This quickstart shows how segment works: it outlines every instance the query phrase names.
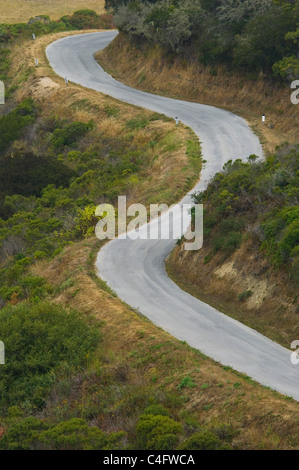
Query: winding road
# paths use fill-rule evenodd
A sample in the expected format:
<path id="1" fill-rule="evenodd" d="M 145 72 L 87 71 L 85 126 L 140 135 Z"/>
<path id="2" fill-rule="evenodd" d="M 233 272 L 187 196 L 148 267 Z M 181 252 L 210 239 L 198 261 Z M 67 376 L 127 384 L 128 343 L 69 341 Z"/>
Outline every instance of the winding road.
<path id="1" fill-rule="evenodd" d="M 98 254 L 97 263 L 98 273 L 117 294 L 120 298 L 174 336 L 219 362 L 246 374 L 262 384 L 289 396 L 299 401 L 299 365 L 291 365 L 291 352 L 246 326 L 220 312 L 183 291 L 168 278 L 165 269 L 165 259 L 175 245 L 176 240 L 146 240 L 116 239 L 106 244 Z M 245 120 L 229 112 L 216 108 L 195 103 L 176 100 L 135 90 L 115 80 L 98 65 L 94 58 L 94 54 L 108 45 L 118 33 L 114 31 L 97 33 L 81 34 L 60 39 L 47 47 L 46 52 L 50 64 L 58 75 L 70 81 L 98 91 L 128 103 L 173 117 L 178 116 L 181 122 L 191 127 L 201 140 L 204 158 L 207 162 L 202 172 L 200 181 L 196 186 L 180 203 L 190 203 L 190 193 L 205 189 L 209 179 L 230 159 L 240 158 L 245 159 L 251 154 L 262 156 L 262 149 L 258 139 L 250 130 Z"/>

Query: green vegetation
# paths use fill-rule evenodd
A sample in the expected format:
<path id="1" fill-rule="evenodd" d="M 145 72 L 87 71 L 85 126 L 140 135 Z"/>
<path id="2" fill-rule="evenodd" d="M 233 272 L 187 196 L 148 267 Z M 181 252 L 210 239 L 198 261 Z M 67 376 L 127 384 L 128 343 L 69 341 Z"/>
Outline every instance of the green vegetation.
<path id="1" fill-rule="evenodd" d="M 0 44 L 6 44 L 13 39 L 21 38 L 24 39 L 32 37 L 33 32 L 36 37 L 51 33 L 55 33 L 63 31 L 73 30 L 96 29 L 107 29 L 111 28 L 111 19 L 110 15 L 99 15 L 93 10 L 84 9 L 75 12 L 71 15 L 64 16 L 56 21 L 52 21 L 49 16 L 43 15 L 33 18 L 27 23 L 5 24 L 0 24 Z"/>
<path id="2" fill-rule="evenodd" d="M 299 146 L 291 147 L 286 145 L 278 149 L 276 154 L 269 156 L 266 160 L 258 161 L 255 156 L 250 156 L 247 163 L 237 159 L 235 162 L 230 161 L 225 165 L 222 172 L 215 175 L 205 192 L 194 194 L 195 203 L 205 203 L 205 214 L 204 235 L 207 243 L 211 250 L 207 263 L 216 252 L 222 252 L 225 258 L 233 253 L 241 244 L 242 240 L 250 237 L 274 266 L 287 271 L 294 282 L 299 282 L 299 214 L 298 203 L 299 189 L 298 182 L 299 160 Z M 253 294 L 249 291 L 241 293 L 238 297 L 241 301 Z"/>
<path id="3" fill-rule="evenodd" d="M 179 434 L 182 430 L 181 424 L 166 416 L 145 414 L 140 417 L 136 427 L 138 449 L 153 450 L 170 450 L 176 447 L 179 439 Z"/>
<path id="4" fill-rule="evenodd" d="M 194 434 L 183 442 L 179 448 L 179 449 L 192 451 L 193 450 L 231 450 L 231 446 L 222 442 L 216 435 L 209 431 L 207 432 L 199 432 Z"/>
<path id="5" fill-rule="evenodd" d="M 0 450 L 30 450 L 34 449 L 53 450 L 116 450 L 123 447 L 121 445 L 125 434 L 124 432 L 110 433 L 106 433 L 94 426 L 89 426 L 85 420 L 77 418 L 73 418 L 55 425 L 51 425 L 40 419 L 33 417 L 29 417 L 22 420 L 15 418 L 10 418 L 8 421 L 10 425 L 8 430 L 0 441 Z"/>
<path id="6" fill-rule="evenodd" d="M 19 405 L 27 412 L 40 409 L 44 406 L 50 389 L 59 377 L 70 377 L 86 366 L 87 355 L 93 352 L 99 341 L 99 329 L 88 325 L 85 320 L 78 313 L 65 311 L 61 306 L 40 302 L 35 304 L 24 303 L 14 306 L 10 305 L 0 310 L 1 337 L 5 339 L 6 363 L 0 367 L 0 406 L 1 414 L 5 414 L 6 407 Z M 27 278 L 27 286 L 36 292 L 37 284 L 36 280 Z"/>
<path id="7" fill-rule="evenodd" d="M 234 427 L 222 423 L 233 419 L 228 403 L 216 396 L 219 389 L 212 380 L 225 382 L 223 370 L 196 351 L 168 336 L 118 303 L 113 294 L 101 280 L 93 284 L 93 253 L 89 252 L 87 262 L 80 254 L 76 273 L 75 263 L 69 267 L 64 256 L 82 249 L 83 241 L 62 252 L 63 248 L 92 235 L 97 220 L 94 215 L 96 205 L 105 202 L 114 203 L 119 194 L 128 194 L 148 173 L 153 164 L 153 149 L 174 152 L 181 146 L 177 136 L 170 132 L 165 136 L 159 128 L 149 143 L 141 134 L 157 120 L 169 120 L 159 115 L 130 115 L 121 131 L 108 135 L 92 121 L 86 122 L 58 116 L 51 109 L 45 114 L 32 99 L 17 104 L 11 103 L 0 120 L 0 311 L 1 339 L 5 340 L 6 362 L 0 369 L 0 450 L 33 449 L 82 449 L 86 450 L 143 449 L 163 450 L 180 449 L 230 449 L 237 433 Z M 282 173 L 278 179 L 289 192 L 289 199 L 283 194 L 278 194 L 279 201 L 266 209 L 277 210 L 277 224 L 267 226 L 267 216 L 261 218 L 261 226 L 264 232 L 263 249 L 275 264 L 287 263 L 292 272 L 294 251 L 293 224 L 297 215 L 293 212 L 294 180 L 287 186 Z M 71 29 L 101 27 L 99 16 L 88 10 L 82 10 L 53 23 L 46 17 L 32 20 L 29 25 L 0 25 L 0 75 L 6 76 L 9 66 L 9 52 L 6 46 L 12 40 L 30 38 L 33 31 L 37 35 Z M 229 253 L 239 246 L 246 224 L 232 217 L 238 184 L 231 182 L 223 185 L 219 205 L 223 220 L 220 225 L 212 216 L 208 225 L 211 235 L 219 229 L 225 238 L 216 240 L 213 249 Z M 198 141 L 190 136 L 187 146 L 188 161 L 196 171 L 202 163 Z M 242 399 L 237 394 L 245 379 L 239 377 L 228 394 L 230 403 L 237 406 Z M 101 110 L 106 119 L 117 117 L 122 107 L 105 104 Z M 71 105 L 73 109 L 99 112 L 88 100 L 78 100 Z M 251 410 L 246 410 L 243 424 L 239 415 L 236 426 L 245 432 Z M 295 173 L 294 164 L 289 150 L 286 155 L 288 176 Z M 274 170 L 284 165 L 282 157 L 275 157 L 269 168 Z M 109 317 L 106 325 L 93 319 L 92 314 L 105 317 L 105 308 Z M 251 159 L 241 176 L 258 165 Z M 267 415 L 263 420 L 275 428 L 276 422 Z M 81 313 L 64 306 L 72 303 L 80 307 Z M 221 425 L 209 413 L 212 408 L 212 414 L 221 413 Z M 78 298 L 86 287 L 87 302 Z M 227 167 L 225 171 L 233 173 L 238 164 Z M 48 282 L 46 265 L 54 275 Z M 125 342 L 121 343 L 124 330 L 129 331 Z M 98 295 L 95 309 L 90 298 Z M 199 412 L 192 403 L 196 401 L 200 400 Z M 213 390 L 214 398 L 208 397 L 209 389 Z M 256 394 L 250 389 L 246 398 Z M 37 268 L 44 277 L 33 272 Z M 86 239 L 85 246 L 94 242 Z"/>
<path id="8" fill-rule="evenodd" d="M 15 90 L 16 86 L 11 86 L 10 83 L 9 71 L 11 63 L 10 55 L 14 44 L 16 43 L 20 44 L 25 40 L 31 39 L 34 33 L 36 38 L 49 34 L 75 30 L 98 29 L 109 29 L 113 27 L 111 20 L 111 15 L 107 14 L 99 15 L 92 10 L 83 9 L 77 11 L 72 15 L 65 16 L 56 21 L 52 21 L 49 16 L 41 15 L 30 19 L 28 23 L 20 23 L 10 24 L 0 23 L 0 80 L 5 81 L 6 91 L 6 100 L 10 97 Z M 27 78 L 30 73 L 32 73 L 33 68 L 26 68 L 26 71 L 21 74 L 19 70 L 19 84 Z M 0 134 L 2 136 L 2 131 Z"/>
<path id="9" fill-rule="evenodd" d="M 33 101 L 30 99 L 26 99 L 21 103 L 12 111 L 6 115 L 0 117 L 0 142 L 1 154 L 5 151 L 9 144 L 11 144 L 15 140 L 20 137 L 22 132 L 26 126 L 33 123 L 36 117 L 36 110 Z"/>
<path id="10" fill-rule="evenodd" d="M 215 65 L 219 63 L 248 72 L 252 76 L 261 71 L 287 81 L 293 80 L 299 76 L 298 42 L 299 0 L 217 0 L 213 1 L 199 0 L 175 0 L 171 2 L 167 0 L 137 1 L 125 0 L 121 2 L 113 0 L 106 0 L 106 8 L 111 9 L 115 12 L 114 22 L 120 30 L 128 34 L 139 41 L 145 40 L 162 46 L 170 52 L 170 57 L 180 54 L 184 57 L 192 58 L 204 64 Z"/>
<path id="11" fill-rule="evenodd" d="M 136 174 L 146 170 L 150 164 L 151 147 L 145 142 L 137 145 L 134 141 L 134 133 L 139 126 L 132 128 L 132 121 L 128 120 L 128 126 L 131 131 L 130 135 L 110 137 L 98 131 L 92 121 L 86 123 L 53 117 L 42 118 L 37 108 L 32 100 L 25 100 L 5 116 L 0 117 L 0 129 L 3 129 L 0 159 L 0 258 L 2 264 L 0 268 L 0 306 L 12 300 L 24 300 L 31 296 L 24 284 L 30 265 L 39 259 L 55 256 L 65 245 L 93 234 L 97 219 L 94 214 L 96 205 L 104 202 L 115 203 L 119 194 L 126 194 L 136 179 Z M 143 118 L 142 123 L 145 128 L 158 115 L 154 114 L 149 120 Z"/>
<path id="12" fill-rule="evenodd" d="M 192 133 L 183 129 L 175 130 L 169 123 L 170 119 L 155 113 L 136 114 L 131 108 L 121 128 L 114 118 L 124 111 L 121 105 L 110 104 L 110 100 L 102 98 L 93 104 L 87 99 L 74 100 L 74 91 L 66 90 L 66 98 L 71 100 L 70 109 L 54 109 L 52 103 L 28 99 L 18 102 L 15 93 L 15 81 L 11 79 L 13 86 L 0 118 L 0 321 L 1 340 L 5 341 L 6 363 L 0 369 L 0 449 L 102 449 L 133 448 L 139 446 L 136 424 L 152 427 L 151 438 L 146 445 L 158 449 L 161 443 L 169 449 L 186 438 L 181 420 L 163 394 L 155 391 L 156 385 L 152 379 L 153 389 L 144 391 L 138 386 L 128 385 L 128 371 L 120 365 L 115 372 L 105 370 L 111 351 L 103 350 L 101 332 L 102 323 L 96 322 L 90 313 L 86 314 L 70 309 L 68 304 L 81 295 L 81 287 L 77 285 L 75 276 L 70 272 L 64 281 L 55 286 L 45 278 L 42 270 L 35 274 L 35 269 L 47 262 L 59 263 L 62 249 L 94 234 L 96 205 L 104 202 L 115 203 L 119 194 L 125 194 L 129 197 L 138 184 L 147 184 L 147 176 L 157 160 L 160 147 L 166 156 L 184 146 L 176 133 L 192 139 Z M 47 18 L 40 18 L 25 26 L 14 25 L 1 28 L 1 41 L 5 47 L 0 53 L 2 58 L 0 72 L 9 83 L 10 52 L 6 47 L 20 44 L 34 32 L 37 36 L 64 28 L 60 23 L 50 24 Z M 95 27 L 96 16 L 85 11 L 62 20 L 68 28 Z M 86 118 L 86 114 L 110 120 L 117 132 L 106 131 L 104 126 Z M 117 432 L 103 422 L 113 420 L 113 407 L 121 417 Z M 17 88 L 34 72 L 24 64 Z M 190 141 L 188 155 L 190 162 L 198 158 L 198 148 Z M 89 253 L 88 268 L 94 278 L 93 254 Z M 190 180 L 198 174 L 190 163 Z M 98 280 L 95 291 L 100 287 L 111 293 L 108 288 Z M 145 424 L 154 415 L 155 424 Z M 186 158 L 183 149 L 177 158 Z M 131 421 L 128 433 L 127 415 Z M 178 172 L 176 160 L 172 167 Z M 186 176 L 181 187 L 188 183 Z M 69 299 L 66 303 L 58 297 Z M 179 394 L 174 400 L 180 402 Z"/>

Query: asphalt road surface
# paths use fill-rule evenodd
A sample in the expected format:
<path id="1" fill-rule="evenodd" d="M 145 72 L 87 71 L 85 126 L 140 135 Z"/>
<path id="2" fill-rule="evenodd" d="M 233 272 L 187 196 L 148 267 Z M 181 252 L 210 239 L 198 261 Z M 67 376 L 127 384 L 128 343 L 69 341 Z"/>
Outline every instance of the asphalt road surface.
<path id="1" fill-rule="evenodd" d="M 117 239 L 107 243 L 98 255 L 97 262 L 98 273 L 117 294 L 123 300 L 171 334 L 219 362 L 246 374 L 262 384 L 299 400 L 299 365 L 291 365 L 291 352 L 255 331 L 227 316 L 183 291 L 168 278 L 165 269 L 165 259 L 175 245 L 176 240 L 160 239 L 156 240 L 142 239 L 134 240 L 128 239 Z M 98 91 L 118 99 L 174 118 L 178 116 L 179 120 L 193 129 L 201 140 L 204 158 L 207 162 L 197 185 L 179 204 L 189 203 L 191 193 L 205 188 L 208 180 L 230 159 L 240 158 L 245 159 L 252 154 L 262 156 L 262 149 L 258 139 L 250 130 L 245 120 L 229 112 L 216 108 L 195 103 L 166 98 L 133 89 L 115 80 L 98 65 L 94 58 L 94 53 L 106 47 L 118 32 L 112 31 L 100 33 L 82 34 L 61 39 L 48 46 L 46 51 L 50 64 L 58 75 L 70 81 Z M 174 216 L 173 228 L 178 228 L 179 218 Z M 140 233 L 147 233 L 149 226 L 141 228 Z M 179 227 L 183 234 L 185 227 Z"/>

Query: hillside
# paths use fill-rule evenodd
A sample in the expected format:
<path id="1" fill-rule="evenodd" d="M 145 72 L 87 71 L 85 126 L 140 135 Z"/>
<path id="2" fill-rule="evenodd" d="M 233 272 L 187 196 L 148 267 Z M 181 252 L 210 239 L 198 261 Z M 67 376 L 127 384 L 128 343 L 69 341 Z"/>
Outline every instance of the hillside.
<path id="1" fill-rule="evenodd" d="M 243 117 L 247 120 L 253 130 L 260 138 L 266 152 L 273 152 L 276 146 L 285 142 L 296 143 L 299 138 L 298 133 L 299 107 L 292 104 L 290 99 L 291 91 L 289 86 L 276 84 L 264 78 L 251 78 L 237 71 L 228 71 L 221 65 L 213 66 L 196 63 L 176 55 L 170 54 L 161 46 L 137 42 L 122 33 L 105 49 L 97 55 L 97 59 L 102 66 L 116 78 L 131 86 L 150 92 L 179 99 L 184 99 L 223 108 Z M 266 114 L 266 125 L 262 124 L 262 113 Z"/>
<path id="2" fill-rule="evenodd" d="M 249 449 L 297 449 L 298 420 L 299 414 L 298 403 L 260 386 L 249 378 L 228 368 L 216 363 L 158 328 L 137 312 L 131 309 L 116 298 L 94 274 L 95 256 L 100 247 L 99 242 L 92 238 L 66 248 L 52 260 L 44 260 L 37 262 L 31 271 L 31 275 L 44 278 L 48 285 L 52 286 L 51 306 L 57 305 L 62 312 L 74 309 L 80 312 L 82 321 L 90 323 L 100 336 L 95 338 L 90 336 L 90 331 L 84 330 L 84 342 L 80 348 L 86 348 L 87 340 L 91 344 L 80 369 L 65 371 L 63 363 L 51 376 L 51 389 L 49 395 L 41 395 L 40 388 L 26 400 L 27 410 L 18 404 L 17 397 L 13 396 L 7 414 L 1 420 L 1 425 L 6 427 L 6 433 L 0 442 L 0 449 L 130 449 L 169 450 L 177 448 L 186 450 Z M 15 321 L 14 341 L 19 332 Z M 22 306 L 14 309 L 20 316 Z M 42 397 L 44 401 L 42 407 L 37 407 Z M 65 322 L 63 334 L 67 334 L 68 330 Z M 28 412 L 33 403 L 36 408 Z M 35 307 L 34 316 L 39 318 Z M 29 321 L 25 328 L 30 328 Z"/>
<path id="3" fill-rule="evenodd" d="M 6 363 L 0 367 L 0 450 L 110 449 L 187 450 L 250 449 L 298 449 L 299 404 L 254 382 L 251 378 L 219 364 L 166 333 L 121 301 L 95 274 L 95 256 L 102 245 L 93 235 L 97 219 L 94 215 L 96 205 L 103 202 L 116 203 L 118 194 L 126 194 L 130 202 L 164 202 L 169 204 L 180 199 L 197 182 L 203 161 L 198 140 L 191 130 L 161 115 L 125 104 L 72 83 L 67 87 L 62 79 L 56 76 L 46 60 L 45 48 L 50 42 L 78 31 L 66 32 L 75 15 L 63 25 L 54 23 L 55 33 L 51 34 L 44 23 L 35 26 L 38 32 L 36 41 L 30 40 L 27 26 L 20 28 L 7 25 L 1 38 L 5 40 L 0 73 L 7 83 L 8 98 L 5 106 L 1 107 L 0 126 L 1 145 L 0 154 L 0 331 L 6 347 Z M 34 68 L 34 58 L 39 58 L 39 66 Z"/>
<path id="4" fill-rule="evenodd" d="M 299 277 L 298 272 L 299 217 L 298 204 L 298 189 L 299 151 L 298 147 L 283 147 L 274 155 L 267 158 L 265 162 L 256 162 L 252 160 L 246 163 L 238 162 L 227 164 L 222 172 L 216 175 L 209 184 L 205 192 L 194 196 L 195 202 L 204 204 L 204 248 L 198 252 L 187 253 L 178 245 L 167 262 L 169 273 L 187 291 L 216 306 L 221 310 L 288 348 L 299 334 L 297 319 L 299 309 L 298 296 Z"/>
<path id="5" fill-rule="evenodd" d="M 167 262 L 168 274 L 186 291 L 289 348 L 296 335 L 298 307 L 298 281 L 287 268 L 285 261 L 277 261 L 278 253 L 277 242 L 286 229 L 283 221 L 281 231 L 277 229 L 275 244 L 270 255 L 270 238 L 267 249 L 264 233 L 259 227 L 265 219 L 281 220 L 272 214 L 284 209 L 298 207 L 298 161 L 297 150 L 293 147 L 298 141 L 299 107 L 291 103 L 289 87 L 275 83 L 266 78 L 250 79 L 239 71 L 227 71 L 222 64 L 215 67 L 198 64 L 179 55 L 175 56 L 160 46 L 144 42 L 138 43 L 122 32 L 107 48 L 96 56 L 99 63 L 116 78 L 131 86 L 147 91 L 225 108 L 246 118 L 254 132 L 260 137 L 265 153 L 269 159 L 263 174 L 259 175 L 258 164 L 248 163 L 243 172 L 238 167 L 225 170 L 224 174 L 231 172 L 232 181 L 227 180 L 227 186 L 220 186 L 216 178 L 204 200 L 207 224 L 214 220 L 214 225 L 206 226 L 204 247 L 200 252 L 186 253 L 179 245 Z M 223 215 L 219 210 L 221 194 L 226 189 L 233 199 L 241 197 L 241 208 L 232 209 L 230 216 L 236 220 L 221 226 Z M 230 232 L 236 237 L 231 246 L 216 248 L 217 237 L 212 238 L 213 233 L 222 235 L 224 245 L 225 237 L 229 238 Z M 296 229 L 293 236 L 291 257 L 295 263 L 298 242 Z M 253 171 L 249 185 L 253 188 L 247 192 L 246 186 L 248 167 Z M 261 115 L 264 111 L 267 118 L 266 123 L 262 124 Z M 289 161 L 285 156 L 289 153 L 293 155 Z"/>

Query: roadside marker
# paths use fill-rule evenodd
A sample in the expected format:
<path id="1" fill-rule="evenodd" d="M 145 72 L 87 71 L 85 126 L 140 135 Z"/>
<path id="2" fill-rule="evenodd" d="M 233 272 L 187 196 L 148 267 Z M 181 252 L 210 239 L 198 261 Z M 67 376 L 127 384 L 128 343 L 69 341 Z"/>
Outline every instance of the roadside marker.
<path id="1" fill-rule="evenodd" d="M 0 105 L 6 104 L 5 103 L 5 87 L 4 82 L 0 80 Z"/>

